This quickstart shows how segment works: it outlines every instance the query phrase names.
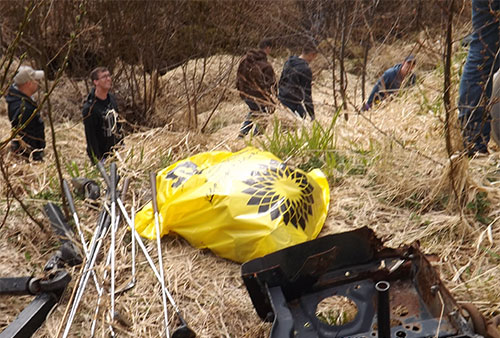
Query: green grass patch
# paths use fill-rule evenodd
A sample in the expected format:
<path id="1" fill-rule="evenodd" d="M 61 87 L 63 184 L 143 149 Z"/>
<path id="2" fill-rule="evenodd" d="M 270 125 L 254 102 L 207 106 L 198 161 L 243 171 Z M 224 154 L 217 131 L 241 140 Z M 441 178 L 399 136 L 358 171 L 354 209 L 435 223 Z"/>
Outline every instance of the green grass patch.
<path id="1" fill-rule="evenodd" d="M 309 171 L 316 168 L 321 169 L 330 178 L 343 175 L 361 175 L 366 173 L 368 167 L 372 164 L 374 159 L 373 150 L 357 149 L 357 145 L 351 144 L 352 148 L 346 151 L 337 149 L 335 134 L 335 126 L 341 110 L 338 110 L 328 125 L 323 126 L 316 121 L 309 127 L 303 127 L 292 130 L 285 130 L 278 119 L 274 120 L 271 134 L 265 134 L 263 138 L 253 139 L 250 142 L 256 139 L 257 147 L 272 153 L 282 160 L 305 171 Z"/>
<path id="2" fill-rule="evenodd" d="M 486 192 L 479 192 L 475 197 L 475 199 L 467 204 L 466 207 L 469 210 L 474 213 L 475 219 L 479 222 L 487 225 L 492 222 L 492 219 L 486 215 L 488 211 L 491 203 L 487 198 Z"/>

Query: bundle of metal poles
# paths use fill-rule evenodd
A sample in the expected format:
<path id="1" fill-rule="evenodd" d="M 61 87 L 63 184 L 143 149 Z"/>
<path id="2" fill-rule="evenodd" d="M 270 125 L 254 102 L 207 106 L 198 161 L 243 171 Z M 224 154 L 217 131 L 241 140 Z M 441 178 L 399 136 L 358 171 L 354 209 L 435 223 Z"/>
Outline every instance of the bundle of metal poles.
<path id="1" fill-rule="evenodd" d="M 123 202 L 127 191 L 129 180 L 125 178 L 121 193 L 121 197 L 117 195 L 117 188 L 119 179 L 115 162 L 110 165 L 110 175 L 100 162 L 97 166 L 107 186 L 105 200 L 97 222 L 97 226 L 89 245 L 86 242 L 68 184 L 63 181 L 63 189 L 66 196 L 85 256 L 85 263 L 77 286 L 70 301 L 71 305 L 68 316 L 63 319 L 64 330 L 62 337 L 68 337 L 74 319 L 91 275 L 98 295 L 97 304 L 90 330 L 89 336 L 93 337 L 96 330 L 96 322 L 100 308 L 102 298 L 106 291 L 96 276 L 94 269 L 100 251 L 109 233 L 110 246 L 106 258 L 106 265 L 109 269 L 110 273 L 109 279 L 110 285 L 109 291 L 110 305 L 108 318 L 110 335 L 115 336 L 113 324 L 117 319 L 122 317 L 116 309 L 115 302 L 116 295 L 132 289 L 136 283 L 135 275 L 136 269 L 136 243 L 138 244 L 161 286 L 162 294 L 162 301 L 164 316 L 165 336 L 170 338 L 167 307 L 167 299 L 171 304 L 181 324 L 172 333 L 172 338 L 193 338 L 197 335 L 188 327 L 177 306 L 172 296 L 166 287 L 163 265 L 163 260 L 159 228 L 159 214 L 156 199 L 156 175 L 152 172 L 150 176 L 157 242 L 158 270 L 141 238 L 135 230 L 134 221 L 135 212 L 132 207 L 132 219 L 129 215 Z M 132 275 L 129 283 L 116 291 L 115 282 L 116 235 L 120 221 L 121 215 L 131 230 L 132 255 L 131 266 Z M 108 280 L 108 269 L 106 269 L 103 276 L 103 281 Z"/>

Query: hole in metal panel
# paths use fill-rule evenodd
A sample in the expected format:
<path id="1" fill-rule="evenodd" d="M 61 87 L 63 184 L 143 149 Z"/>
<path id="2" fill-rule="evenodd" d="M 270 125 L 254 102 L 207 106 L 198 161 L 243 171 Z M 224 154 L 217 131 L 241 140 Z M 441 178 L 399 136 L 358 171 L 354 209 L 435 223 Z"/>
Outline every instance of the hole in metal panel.
<path id="1" fill-rule="evenodd" d="M 316 315 L 319 320 L 324 323 L 329 325 L 336 326 L 340 326 L 345 325 L 354 320 L 358 312 L 356 304 L 350 299 L 346 297 L 342 296 L 332 296 L 323 299 L 318 305 L 316 309 Z"/>
<path id="2" fill-rule="evenodd" d="M 402 338 L 406 337 L 406 333 L 403 331 L 397 331 L 396 334 L 397 337 Z"/>
<path id="3" fill-rule="evenodd" d="M 398 305 L 397 307 L 393 308 L 392 313 L 396 316 L 403 317 L 407 316 L 409 312 L 406 306 L 402 305 Z"/>

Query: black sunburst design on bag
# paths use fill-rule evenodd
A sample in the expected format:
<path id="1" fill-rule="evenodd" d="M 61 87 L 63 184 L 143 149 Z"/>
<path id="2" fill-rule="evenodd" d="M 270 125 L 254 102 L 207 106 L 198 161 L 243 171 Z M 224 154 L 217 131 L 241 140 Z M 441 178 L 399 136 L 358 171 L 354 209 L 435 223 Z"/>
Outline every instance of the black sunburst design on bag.
<path id="1" fill-rule="evenodd" d="M 298 170 L 293 170 L 284 164 L 273 160 L 268 166 L 264 166 L 260 169 L 253 172 L 251 178 L 242 182 L 250 186 L 242 192 L 252 196 L 246 205 L 258 205 L 258 213 L 270 212 L 271 220 L 274 220 L 282 214 L 285 225 L 291 224 L 295 227 L 305 229 L 309 216 L 312 215 L 312 206 L 314 203 L 313 192 L 314 188 L 309 182 L 306 174 Z"/>

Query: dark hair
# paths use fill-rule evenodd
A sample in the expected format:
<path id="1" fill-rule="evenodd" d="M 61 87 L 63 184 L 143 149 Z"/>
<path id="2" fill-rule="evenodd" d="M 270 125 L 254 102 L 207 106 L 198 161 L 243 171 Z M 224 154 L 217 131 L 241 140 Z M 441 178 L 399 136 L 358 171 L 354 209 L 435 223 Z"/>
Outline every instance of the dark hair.
<path id="1" fill-rule="evenodd" d="M 415 56 L 414 55 L 410 55 L 404 59 L 404 63 L 408 63 L 415 64 L 416 62 Z"/>
<path id="2" fill-rule="evenodd" d="M 100 79 L 99 78 L 99 74 L 103 72 L 110 71 L 105 67 L 100 66 L 102 67 L 97 67 L 91 71 L 90 76 L 90 77 L 92 81 Z"/>
<path id="3" fill-rule="evenodd" d="M 272 47 L 273 44 L 271 39 L 269 38 L 264 38 L 259 42 L 258 47 L 260 49 L 264 49 L 268 47 Z"/>
<path id="4" fill-rule="evenodd" d="M 318 50 L 316 44 L 313 42 L 309 41 L 304 44 L 302 48 L 302 54 L 318 53 Z"/>

